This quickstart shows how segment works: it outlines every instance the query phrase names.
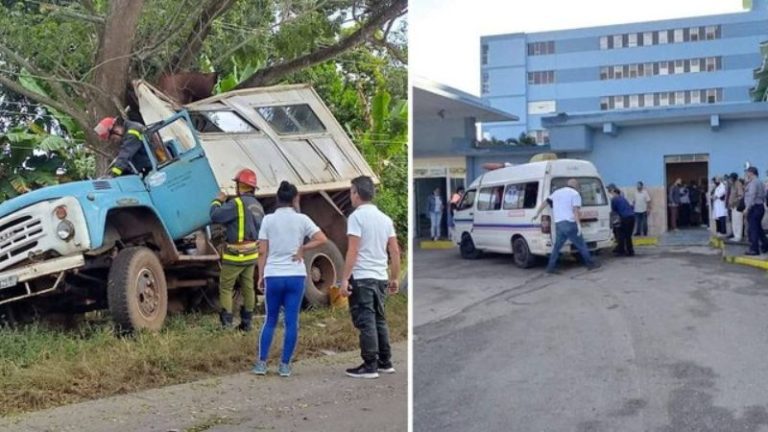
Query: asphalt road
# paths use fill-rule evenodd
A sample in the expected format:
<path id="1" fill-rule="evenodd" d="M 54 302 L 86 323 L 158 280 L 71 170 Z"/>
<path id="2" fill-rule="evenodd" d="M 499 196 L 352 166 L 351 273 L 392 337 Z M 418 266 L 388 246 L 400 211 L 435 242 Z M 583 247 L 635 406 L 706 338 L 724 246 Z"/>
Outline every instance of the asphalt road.
<path id="1" fill-rule="evenodd" d="M 637 258 L 603 259 L 603 268 L 590 272 L 578 265 L 566 265 L 562 275 L 545 276 L 542 268 L 523 270 L 513 267 L 511 257 L 495 256 L 473 261 L 461 261 L 456 251 L 416 251 L 414 259 L 414 431 L 616 432 L 768 432 L 768 282 L 763 271 L 726 264 L 706 248 L 680 249 L 639 249 Z"/>
<path id="2" fill-rule="evenodd" d="M 239 374 L 71 405 L 19 416 L 0 418 L 0 432 L 129 432 L 203 432 L 278 431 L 284 432 L 315 431 L 351 432 L 365 430 L 388 432 L 406 431 L 408 422 L 407 365 L 407 343 L 393 344 L 393 362 L 397 372 L 371 381 L 345 377 L 344 368 L 359 365 L 359 353 L 346 353 L 298 362 L 293 367 L 293 375 L 288 379 L 277 377 L 272 364 L 272 374 L 266 377 L 257 377 L 246 372 Z"/>

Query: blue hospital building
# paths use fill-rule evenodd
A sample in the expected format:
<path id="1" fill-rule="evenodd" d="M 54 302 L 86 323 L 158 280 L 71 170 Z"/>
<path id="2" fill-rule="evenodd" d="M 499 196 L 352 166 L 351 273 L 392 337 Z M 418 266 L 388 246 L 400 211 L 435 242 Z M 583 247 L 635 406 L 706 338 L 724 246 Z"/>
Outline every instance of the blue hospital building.
<path id="1" fill-rule="evenodd" d="M 425 160 L 462 154 L 465 158 L 467 183 L 481 174 L 483 162 L 525 162 L 535 152 L 553 152 L 563 157 L 591 160 L 606 180 L 629 190 L 641 179 L 652 193 L 651 231 L 656 234 L 667 230 L 666 189 L 676 178 L 704 185 L 710 177 L 736 171 L 742 176 L 746 161 L 758 167 L 763 177 L 768 169 L 768 102 L 754 102 L 751 93 L 764 62 L 760 44 L 768 40 L 768 0 L 746 0 L 744 12 L 668 20 L 534 33 L 514 33 L 481 37 L 480 44 L 481 102 L 494 110 L 511 114 L 515 119 L 480 123 L 479 132 L 471 139 L 469 126 L 463 141 L 454 136 L 441 141 L 426 138 L 422 149 L 418 138 L 429 130 L 429 121 L 414 121 L 414 157 Z M 526 146 L 513 141 L 523 134 L 530 137 Z"/>

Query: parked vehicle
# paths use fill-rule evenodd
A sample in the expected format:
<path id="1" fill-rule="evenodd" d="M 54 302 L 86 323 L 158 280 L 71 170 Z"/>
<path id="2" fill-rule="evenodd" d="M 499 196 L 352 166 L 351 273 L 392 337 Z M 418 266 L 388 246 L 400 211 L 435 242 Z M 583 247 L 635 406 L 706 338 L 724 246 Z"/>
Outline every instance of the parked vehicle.
<path id="1" fill-rule="evenodd" d="M 455 213 L 455 228 L 453 240 L 459 245 L 461 256 L 467 259 L 476 259 L 485 251 L 512 254 L 516 265 L 522 268 L 532 267 L 539 257 L 545 257 L 551 253 L 555 235 L 555 229 L 551 219 L 551 211 L 548 207 L 537 220 L 533 220 L 537 208 L 556 189 L 564 186 L 569 178 L 576 178 L 579 182 L 583 206 L 581 210 L 582 232 L 589 249 L 595 251 L 610 247 L 612 242 L 610 223 L 610 204 L 601 178 L 594 165 L 587 161 L 563 159 L 534 162 L 513 166 L 501 167 L 485 173 L 469 186 Z M 568 242 L 564 247 L 564 251 L 569 251 L 571 246 Z"/>
<path id="2" fill-rule="evenodd" d="M 293 181 L 302 193 L 301 208 L 325 231 L 331 242 L 304 257 L 309 270 L 306 294 L 308 304 L 327 305 L 329 288 L 341 275 L 346 244 L 346 214 L 350 213 L 349 180 L 362 174 L 377 178 L 347 135 L 310 86 L 283 86 L 242 90 L 219 95 L 184 107 L 173 106 L 164 95 L 141 80 L 134 83 L 144 121 L 150 124 L 144 134 L 144 144 L 153 166 L 144 177 L 136 175 L 69 183 L 35 190 L 0 204 L 0 312 L 10 321 L 23 315 L 56 312 L 80 312 L 108 308 L 117 324 L 126 329 L 145 328 L 155 330 L 162 327 L 171 300 L 187 307 L 216 287 L 222 238 L 210 228 L 209 205 L 220 189 L 234 193 L 231 177 L 242 168 L 250 168 L 257 172 L 260 189 L 256 192 L 268 213 L 275 205 L 274 195 L 281 180 Z"/>

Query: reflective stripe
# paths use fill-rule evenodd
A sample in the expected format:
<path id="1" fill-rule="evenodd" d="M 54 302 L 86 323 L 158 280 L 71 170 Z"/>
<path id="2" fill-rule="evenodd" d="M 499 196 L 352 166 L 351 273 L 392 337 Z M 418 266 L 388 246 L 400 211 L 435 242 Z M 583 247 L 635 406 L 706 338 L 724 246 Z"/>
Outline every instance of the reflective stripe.
<path id="1" fill-rule="evenodd" d="M 237 239 L 238 243 L 243 242 L 245 235 L 245 216 L 243 203 L 240 197 L 236 197 L 235 202 L 237 207 L 238 223 L 238 235 Z"/>
<path id="2" fill-rule="evenodd" d="M 141 133 L 134 129 L 129 129 L 127 133 L 131 135 L 133 135 L 139 139 L 143 139 L 143 137 Z"/>
<path id="3" fill-rule="evenodd" d="M 117 167 L 112 167 L 111 172 L 119 176 L 120 174 L 121 176 L 123 172 L 122 169 L 121 169 Z"/>
<path id="4" fill-rule="evenodd" d="M 212 206 L 217 205 L 215 206 L 220 206 L 223 204 L 218 200 L 213 200 L 211 204 Z"/>
<path id="5" fill-rule="evenodd" d="M 237 262 L 244 262 L 258 259 L 260 253 L 256 252 L 256 253 L 244 255 L 243 254 L 237 255 L 230 254 L 226 253 L 222 255 L 223 260 Z"/>

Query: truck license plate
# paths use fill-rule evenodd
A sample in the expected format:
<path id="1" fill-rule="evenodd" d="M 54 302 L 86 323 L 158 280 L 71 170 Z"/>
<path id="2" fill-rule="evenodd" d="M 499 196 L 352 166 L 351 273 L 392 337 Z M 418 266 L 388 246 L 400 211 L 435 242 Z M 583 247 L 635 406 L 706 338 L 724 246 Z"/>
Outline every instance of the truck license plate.
<path id="1" fill-rule="evenodd" d="M 15 286 L 18 282 L 18 277 L 16 276 L 8 276 L 10 277 L 0 278 L 0 289 L 3 289 Z"/>

